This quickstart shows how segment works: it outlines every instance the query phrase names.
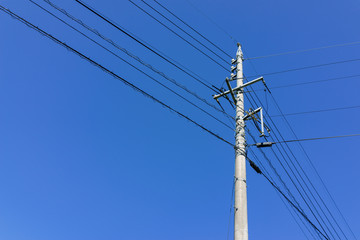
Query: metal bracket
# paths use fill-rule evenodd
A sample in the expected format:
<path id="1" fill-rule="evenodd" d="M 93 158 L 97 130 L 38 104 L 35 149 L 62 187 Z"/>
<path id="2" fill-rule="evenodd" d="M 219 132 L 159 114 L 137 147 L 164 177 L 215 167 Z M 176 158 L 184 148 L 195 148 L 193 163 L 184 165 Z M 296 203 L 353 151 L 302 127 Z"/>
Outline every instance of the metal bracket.
<path id="1" fill-rule="evenodd" d="M 263 81 L 264 83 L 264 81 L 263 77 L 260 77 L 256 79 L 246 83 L 241 86 L 236 87 L 232 89 L 231 90 L 235 93 L 236 93 L 246 87 L 255 83 L 259 81 Z M 229 90 L 224 92 L 223 92 L 219 94 L 213 96 L 214 99 L 216 99 L 223 96 L 227 95 L 228 94 L 232 92 Z"/>
<path id="2" fill-rule="evenodd" d="M 256 115 L 259 111 L 260 113 L 260 119 L 261 129 L 259 130 L 261 134 L 260 137 L 264 137 L 265 136 L 264 131 L 264 126 L 269 134 L 270 130 L 267 126 L 265 126 L 263 118 L 263 111 L 262 107 L 260 107 L 255 110 L 251 111 L 251 108 L 249 113 L 243 117 L 243 120 L 253 119 L 253 120 L 258 122 L 259 121 L 256 117 Z"/>

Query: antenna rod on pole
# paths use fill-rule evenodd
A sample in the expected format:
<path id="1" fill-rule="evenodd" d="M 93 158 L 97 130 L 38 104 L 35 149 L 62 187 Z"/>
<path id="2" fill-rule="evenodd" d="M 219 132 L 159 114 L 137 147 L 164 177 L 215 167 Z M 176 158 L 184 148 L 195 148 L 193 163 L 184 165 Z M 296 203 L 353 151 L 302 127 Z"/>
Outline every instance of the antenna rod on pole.
<path id="1" fill-rule="evenodd" d="M 237 91 L 236 98 L 236 115 L 235 156 L 235 187 L 234 210 L 234 240 L 248 240 L 248 228 L 247 205 L 247 196 L 246 173 L 246 146 L 245 131 L 244 108 L 244 100 L 243 91 Z M 243 54 L 241 48 L 241 46 L 238 42 L 238 49 L 236 55 L 236 61 L 232 62 L 236 64 L 237 76 L 236 75 L 237 82 L 237 88 L 243 87 Z"/>

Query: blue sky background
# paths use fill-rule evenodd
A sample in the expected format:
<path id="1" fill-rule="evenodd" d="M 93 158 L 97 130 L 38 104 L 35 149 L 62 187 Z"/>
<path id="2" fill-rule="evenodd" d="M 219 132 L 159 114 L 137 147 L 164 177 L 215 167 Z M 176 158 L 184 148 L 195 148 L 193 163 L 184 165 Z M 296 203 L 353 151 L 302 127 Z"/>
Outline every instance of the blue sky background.
<path id="1" fill-rule="evenodd" d="M 229 214 L 233 175 L 234 153 L 232 148 L 197 127 L 129 88 L 70 52 L 0 11 L 0 191 L 0 239 L 14 240 L 37 239 L 173 239 L 226 239 L 228 234 Z M 242 44 L 245 55 L 250 57 L 350 42 L 360 41 L 359 16 L 360 2 L 355 0 L 337 1 L 217 1 L 192 0 L 190 1 Z M 1 4 L 80 51 L 232 142 L 234 133 L 59 22 L 28 1 L 0 1 Z M 355 234 L 359 238 L 359 150 L 360 138 L 304 142 L 303 146 Z M 88 3 L 139 37 L 175 59 L 219 88 L 229 74 L 126 1 L 101 1 L 87 0 Z M 248 207 L 250 239 L 306 239 L 271 185 L 248 166 Z M 272 92 L 284 113 L 290 113 L 359 105 L 359 77 L 284 88 L 274 88 Z M 213 93 L 88 12 L 74 1 L 52 1 L 87 23 L 211 102 Z M 306 66 L 359 58 L 360 44 L 256 60 L 244 62 L 244 72 L 248 76 Z M 305 138 L 360 133 L 358 108 L 348 110 L 289 116 L 288 120 L 299 138 Z M 359 61 L 281 74 L 264 76 L 269 88 L 285 85 L 360 74 Z M 185 1 L 175 0 L 162 3 L 230 54 L 235 56 L 237 46 L 226 34 Z M 297 144 L 291 143 L 294 153 L 346 233 L 353 239 Z M 270 96 L 265 94 L 260 83 L 255 87 L 262 102 L 268 101 L 267 109 L 272 117 L 279 114 Z M 285 139 L 295 139 L 285 123 L 280 117 L 273 117 Z M 225 121 L 225 117 L 168 83 L 163 82 Z M 270 151 L 266 150 L 282 176 L 285 176 Z M 41 0 L 38 3 L 67 20 Z M 258 135 L 255 129 L 249 125 L 252 134 Z M 135 64 L 121 52 L 116 53 Z M 160 78 L 139 65 L 152 76 Z M 224 100 L 223 105 L 233 114 Z M 260 158 L 260 151 L 253 149 Z M 101 42 L 115 51 L 109 44 Z"/>

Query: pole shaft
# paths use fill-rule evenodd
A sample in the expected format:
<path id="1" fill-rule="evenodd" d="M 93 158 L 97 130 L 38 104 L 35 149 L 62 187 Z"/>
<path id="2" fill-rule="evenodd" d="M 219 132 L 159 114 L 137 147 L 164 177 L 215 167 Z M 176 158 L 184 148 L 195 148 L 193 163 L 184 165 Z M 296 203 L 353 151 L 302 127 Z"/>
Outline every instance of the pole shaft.
<path id="1" fill-rule="evenodd" d="M 247 207 L 247 197 L 246 174 L 246 156 L 245 149 L 246 145 L 245 132 L 245 120 L 243 120 L 244 114 L 244 98 L 242 89 L 237 92 L 236 115 L 236 134 L 235 138 L 236 142 L 235 147 L 235 184 L 234 215 L 234 240 L 248 240 L 248 230 Z M 243 54 L 241 49 L 241 45 L 239 44 L 236 56 L 237 60 L 237 87 L 242 86 L 243 84 Z"/>

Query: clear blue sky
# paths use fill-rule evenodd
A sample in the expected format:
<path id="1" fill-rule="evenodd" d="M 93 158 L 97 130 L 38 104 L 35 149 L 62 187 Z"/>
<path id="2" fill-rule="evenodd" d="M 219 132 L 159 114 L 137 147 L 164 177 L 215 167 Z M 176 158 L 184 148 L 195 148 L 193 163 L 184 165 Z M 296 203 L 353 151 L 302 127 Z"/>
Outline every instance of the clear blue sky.
<path id="1" fill-rule="evenodd" d="M 133 239 L 210 240 L 227 239 L 234 159 L 234 149 L 126 86 L 82 59 L 0 11 L 0 226 L 0 239 L 12 240 Z M 218 1 L 190 0 L 227 32 L 242 43 L 246 56 L 250 57 L 350 42 L 360 41 L 360 2 L 353 0 L 337 1 L 329 0 L 309 1 Z M 0 1 L 1 4 L 72 46 L 227 139 L 233 141 L 233 132 L 207 116 L 59 22 L 29 2 L 25 1 Z M 303 142 L 304 147 L 356 236 L 360 237 L 359 203 L 359 138 Z M 192 48 L 126 1 L 106 0 L 102 1 L 88 0 L 88 3 L 139 37 L 175 59 L 214 85 L 220 87 L 228 73 Z M 250 239 L 306 239 L 273 188 L 248 166 L 248 210 Z M 290 113 L 360 105 L 359 77 L 284 88 L 274 88 L 272 92 L 284 113 Z M 211 102 L 213 93 L 157 57 L 87 11 L 74 1 L 53 1 L 115 41 Z M 288 120 L 299 138 L 305 138 L 360 133 L 358 108 L 348 110 L 289 116 Z M 318 64 L 359 58 L 360 44 L 291 55 L 253 60 L 253 66 L 245 61 L 244 70 L 247 76 Z M 324 67 L 266 76 L 265 80 L 270 88 L 285 85 L 360 74 L 360 61 Z M 235 56 L 237 46 L 228 36 L 185 1 L 159 1 L 230 54 Z M 352 238 L 298 146 L 292 143 L 295 154 L 344 230 Z M 258 91 L 259 96 L 272 116 L 279 114 L 270 96 Z M 228 123 L 225 117 L 168 83 L 163 82 Z M 294 139 L 286 124 L 279 117 L 273 117 L 285 139 Z M 121 53 L 117 53 L 158 79 L 160 78 Z M 36 0 L 43 6 L 65 19 L 41 0 Z M 280 171 L 275 158 L 268 152 L 271 159 Z M 233 114 L 226 102 L 222 102 L 229 112 Z M 255 129 L 251 128 L 253 135 L 258 135 Z M 262 161 L 260 152 L 254 149 Z M 109 44 L 101 42 L 115 51 Z"/>

